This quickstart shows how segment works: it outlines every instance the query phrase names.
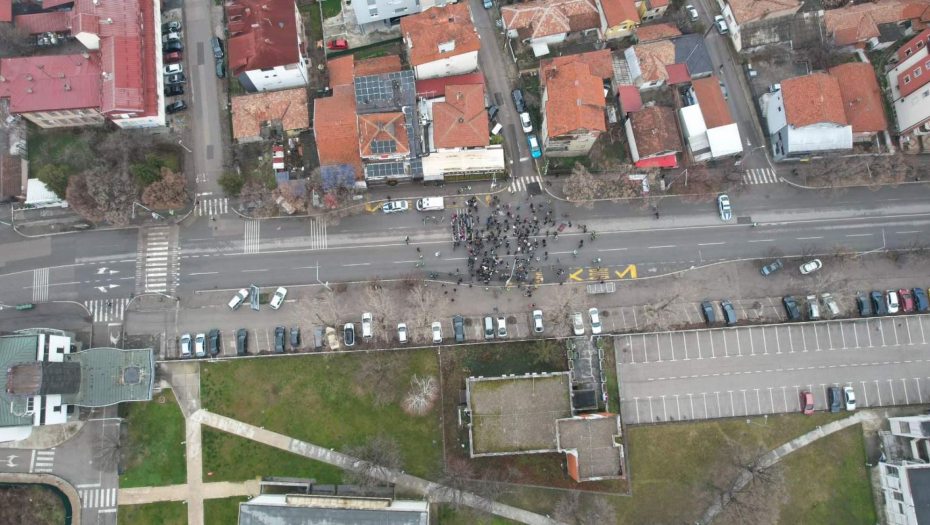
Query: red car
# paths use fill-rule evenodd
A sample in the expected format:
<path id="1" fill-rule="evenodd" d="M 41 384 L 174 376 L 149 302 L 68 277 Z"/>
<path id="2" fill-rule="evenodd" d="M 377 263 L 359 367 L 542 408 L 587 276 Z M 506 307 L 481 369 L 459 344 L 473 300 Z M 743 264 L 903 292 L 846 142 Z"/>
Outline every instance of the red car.
<path id="1" fill-rule="evenodd" d="M 166 63 L 176 63 L 181 62 L 182 58 L 181 52 L 170 52 L 165 54 L 164 61 Z"/>
<path id="2" fill-rule="evenodd" d="M 900 305 L 903 312 L 910 312 L 914 311 L 914 302 L 913 297 L 910 291 L 906 289 L 900 289 L 898 293 Z"/>
<path id="3" fill-rule="evenodd" d="M 343 50 L 349 48 L 348 42 L 344 39 L 335 39 L 328 42 L 328 48 L 332 50 Z"/>
<path id="4" fill-rule="evenodd" d="M 812 414 L 814 411 L 814 402 L 812 393 L 808 391 L 803 391 L 800 395 L 800 402 L 802 409 L 803 414 Z"/>

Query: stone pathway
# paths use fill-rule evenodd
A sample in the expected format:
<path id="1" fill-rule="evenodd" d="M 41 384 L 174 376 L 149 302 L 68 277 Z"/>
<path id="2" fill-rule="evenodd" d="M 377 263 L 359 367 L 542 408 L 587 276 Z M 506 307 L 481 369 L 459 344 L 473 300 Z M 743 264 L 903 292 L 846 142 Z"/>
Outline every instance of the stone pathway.
<path id="1" fill-rule="evenodd" d="M 144 504 L 165 501 L 185 501 L 190 499 L 189 485 L 185 484 L 159 487 L 147 487 L 120 489 L 118 493 L 118 502 L 123 505 L 131 505 Z M 204 499 L 216 499 L 240 496 L 254 496 L 259 494 L 259 484 L 257 479 L 238 483 L 230 482 L 223 482 L 205 483 L 201 485 L 201 491 Z"/>

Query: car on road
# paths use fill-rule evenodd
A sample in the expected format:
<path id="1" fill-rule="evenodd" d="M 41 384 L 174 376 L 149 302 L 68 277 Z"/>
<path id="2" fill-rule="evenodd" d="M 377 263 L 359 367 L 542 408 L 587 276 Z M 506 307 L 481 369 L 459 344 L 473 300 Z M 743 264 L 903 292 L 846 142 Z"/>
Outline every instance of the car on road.
<path id="1" fill-rule="evenodd" d="M 827 389 L 827 405 L 830 412 L 839 412 L 841 408 L 841 396 L 839 387 L 833 386 Z"/>
<path id="2" fill-rule="evenodd" d="M 184 94 L 184 87 L 181 85 L 166 85 L 164 88 L 164 96 L 169 97 L 175 96 L 179 96 Z"/>
<path id="3" fill-rule="evenodd" d="M 723 16 L 718 15 L 714 17 L 714 24 L 718 32 L 722 35 L 728 33 L 728 27 L 726 22 Z"/>
<path id="4" fill-rule="evenodd" d="M 232 310 L 237 309 L 249 296 L 249 290 L 244 288 L 239 290 L 232 300 L 231 299 L 228 305 Z"/>
<path id="5" fill-rule="evenodd" d="M 176 64 L 170 64 L 163 67 L 163 75 L 170 75 L 183 72 L 183 66 L 180 64 L 174 63 Z"/>
<path id="6" fill-rule="evenodd" d="M 215 357 L 220 352 L 221 346 L 220 333 L 218 329 L 211 329 L 208 334 L 208 351 L 210 356 Z"/>
<path id="7" fill-rule="evenodd" d="M 802 264 L 799 268 L 799 270 L 802 275 L 806 275 L 814 272 L 822 268 L 822 263 L 820 259 L 815 259 Z"/>
<path id="8" fill-rule="evenodd" d="M 175 32 L 179 31 L 182 27 L 181 21 L 173 20 L 162 24 L 161 29 L 163 33 Z"/>
<path id="9" fill-rule="evenodd" d="M 286 330 L 284 326 L 276 326 L 274 334 L 274 353 L 284 353 L 285 349 L 285 342 Z"/>
<path id="10" fill-rule="evenodd" d="M 820 310 L 816 295 L 807 295 L 806 299 L 808 306 L 808 320 L 820 320 Z"/>
<path id="11" fill-rule="evenodd" d="M 179 100 L 165 106 L 165 110 L 167 114 L 174 114 L 187 109 L 187 106 L 184 100 Z"/>
<path id="12" fill-rule="evenodd" d="M 164 43 L 162 47 L 163 49 L 163 53 L 178 52 L 183 51 L 183 43 L 178 41 L 173 42 Z"/>
<path id="13" fill-rule="evenodd" d="M 493 3 L 492 0 L 483 0 L 483 7 L 486 9 L 490 9 L 493 7 Z"/>
<path id="14" fill-rule="evenodd" d="M 776 259 L 776 260 L 769 264 L 762 267 L 761 270 L 762 275 L 767 276 L 782 268 L 783 264 L 780 259 Z"/>
<path id="15" fill-rule="evenodd" d="M 518 113 L 522 113 L 526 111 L 526 107 L 524 98 L 521 89 L 514 89 L 512 92 L 512 97 L 514 101 L 516 109 Z"/>
<path id="16" fill-rule="evenodd" d="M 533 320 L 533 328 L 535 333 L 541 333 L 544 331 L 543 322 L 543 314 L 542 310 L 535 310 L 532 312 Z"/>
<path id="17" fill-rule="evenodd" d="M 854 391 L 852 387 L 848 386 L 843 388 L 843 399 L 846 411 L 854 411 L 856 408 L 856 399 Z"/>
<path id="18" fill-rule="evenodd" d="M 872 309 L 875 315 L 879 316 L 884 315 L 888 313 L 887 305 L 883 294 L 879 291 L 871 291 L 870 294 L 870 298 Z"/>
<path id="19" fill-rule="evenodd" d="M 581 336 L 585 334 L 585 328 L 583 322 L 583 317 L 581 312 L 576 312 L 572 314 L 572 322 L 573 334 L 576 336 Z"/>
<path id="20" fill-rule="evenodd" d="M 592 328 L 592 334 L 597 335 L 601 333 L 602 329 L 599 313 L 597 308 L 592 308 L 588 311 Z"/>
<path id="21" fill-rule="evenodd" d="M 176 74 L 165 76 L 165 84 L 178 84 L 183 83 L 187 80 L 183 73 L 176 73 Z"/>
<path id="22" fill-rule="evenodd" d="M 348 347 L 354 346 L 355 342 L 355 328 L 353 323 L 348 323 L 344 325 L 344 344 Z"/>
<path id="23" fill-rule="evenodd" d="M 499 107 L 496 105 L 492 105 L 487 109 L 488 115 L 488 120 L 491 121 L 495 118 L 499 111 Z"/>
<path id="24" fill-rule="evenodd" d="M 862 292 L 856 292 L 857 309 L 860 316 L 871 316 L 871 310 L 868 297 Z"/>
<path id="25" fill-rule="evenodd" d="M 459 343 L 463 342 L 465 337 L 464 330 L 464 320 L 462 316 L 458 315 L 452 317 L 453 323 L 453 328 L 455 341 Z"/>
<path id="26" fill-rule="evenodd" d="M 800 395 L 800 403 L 803 414 L 812 414 L 814 411 L 814 402 L 812 393 L 809 391 L 802 391 Z"/>
<path id="27" fill-rule="evenodd" d="M 538 140 L 536 135 L 531 133 L 526 136 L 527 143 L 533 158 L 539 158 L 541 155 L 541 151 L 539 145 Z"/>
<path id="28" fill-rule="evenodd" d="M 300 346 L 300 328 L 297 326 L 295 326 L 290 329 L 290 344 L 293 350 L 298 350 Z"/>
<path id="29" fill-rule="evenodd" d="M 442 334 L 441 323 L 438 321 L 434 321 L 431 325 L 432 340 L 433 344 L 442 344 Z"/>
<path id="30" fill-rule="evenodd" d="M 928 303 L 928 299 L 926 291 L 922 288 L 912 288 L 912 292 L 915 302 L 915 307 L 917 311 L 922 312 L 927 311 L 930 307 L 930 303 Z"/>
<path id="31" fill-rule="evenodd" d="M 408 343 L 408 337 L 407 328 L 405 323 L 399 323 L 397 326 L 398 342 L 403 343 Z"/>
<path id="32" fill-rule="evenodd" d="M 895 290 L 887 290 L 886 294 L 886 298 L 887 314 L 895 314 L 899 312 L 900 305 L 898 295 Z"/>
<path id="33" fill-rule="evenodd" d="M 224 53 L 222 41 L 219 37 L 212 37 L 211 40 L 211 44 L 215 60 L 216 59 L 220 59 L 224 57 Z"/>
<path id="34" fill-rule="evenodd" d="M 821 293 L 821 301 L 824 307 L 830 312 L 831 316 L 837 316 L 840 314 L 840 310 L 836 301 L 830 293 Z"/>
<path id="35" fill-rule="evenodd" d="M 497 336 L 502 338 L 507 337 L 507 333 L 506 320 L 504 316 L 497 316 Z"/>
<path id="36" fill-rule="evenodd" d="M 718 204 L 718 209 L 721 220 L 727 221 L 732 218 L 732 210 L 729 197 L 725 194 L 719 195 L 717 200 Z"/>
<path id="37" fill-rule="evenodd" d="M 206 357 L 206 334 L 200 333 L 195 336 L 194 341 L 194 352 L 196 357 Z"/>
<path id="38" fill-rule="evenodd" d="M 901 289 L 897 291 L 900 303 L 901 310 L 904 312 L 910 312 L 914 311 L 914 300 L 909 290 L 905 289 Z"/>
<path id="39" fill-rule="evenodd" d="M 381 207 L 382 213 L 390 213 L 403 212 L 408 210 L 409 208 L 408 202 L 405 200 L 396 200 L 394 201 L 389 201 L 384 203 Z"/>
<path id="40" fill-rule="evenodd" d="M 738 317 L 732 304 L 729 300 L 725 300 L 721 302 L 721 307 L 726 325 L 731 326 L 738 324 Z"/>
<path id="41" fill-rule="evenodd" d="M 270 307 L 273 309 L 278 309 L 282 306 L 284 301 L 287 294 L 287 289 L 284 287 L 279 287 L 275 292 L 272 297 L 270 301 Z"/>
<path id="42" fill-rule="evenodd" d="M 327 42 L 327 47 L 331 50 L 344 50 L 349 48 L 349 45 L 346 39 L 333 39 Z"/>
<path id="43" fill-rule="evenodd" d="M 793 321 L 799 319 L 801 315 L 796 302 L 794 298 L 790 295 L 785 295 L 782 300 L 789 321 Z"/>
<path id="44" fill-rule="evenodd" d="M 165 53 L 164 56 L 163 61 L 168 64 L 182 62 L 182 52 L 171 52 L 169 53 Z"/>
<path id="45" fill-rule="evenodd" d="M 191 335 L 189 333 L 181 335 L 180 342 L 179 348 L 181 357 L 186 358 L 191 357 L 192 354 L 191 349 Z"/>
<path id="46" fill-rule="evenodd" d="M 237 331 L 237 355 L 246 355 L 248 348 L 248 330 L 242 328 Z"/>
<path id="47" fill-rule="evenodd" d="M 690 22 L 691 21 L 696 21 L 700 18 L 697 11 L 693 5 L 686 5 L 685 10 L 688 14 Z"/>
<path id="48" fill-rule="evenodd" d="M 215 71 L 218 78 L 225 78 L 226 72 L 225 65 L 223 59 L 216 59 L 215 66 Z"/>
<path id="49" fill-rule="evenodd" d="M 701 302 L 701 313 L 705 320 L 706 324 L 712 324 L 716 321 L 714 309 L 712 303 L 706 300 Z"/>
<path id="50" fill-rule="evenodd" d="M 522 112 L 519 116 L 522 128 L 525 133 L 531 133 L 533 130 L 531 118 L 528 112 Z"/>

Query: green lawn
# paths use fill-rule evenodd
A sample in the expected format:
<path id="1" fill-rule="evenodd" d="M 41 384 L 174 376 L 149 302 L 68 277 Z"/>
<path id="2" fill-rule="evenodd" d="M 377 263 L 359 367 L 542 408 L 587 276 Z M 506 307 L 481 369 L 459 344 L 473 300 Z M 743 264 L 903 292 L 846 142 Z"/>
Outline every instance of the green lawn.
<path id="1" fill-rule="evenodd" d="M 203 406 L 211 411 L 321 446 L 342 450 L 349 446 L 361 444 L 370 436 L 384 434 L 399 442 L 404 471 L 419 476 L 429 477 L 439 472 L 441 457 L 441 434 L 439 426 L 439 409 L 436 405 L 423 416 L 412 416 L 400 408 L 414 375 L 438 377 L 438 360 L 433 349 L 356 354 L 331 354 L 280 359 L 265 359 L 201 364 L 201 389 Z M 225 472 L 236 470 L 239 475 L 285 475 L 279 472 L 270 472 L 265 464 L 244 451 L 240 454 L 224 450 L 219 441 L 211 437 L 211 445 L 205 452 L 205 465 L 214 465 Z M 220 454 L 228 458 L 222 461 L 210 456 Z M 297 457 L 289 454 L 290 461 Z"/>
<path id="2" fill-rule="evenodd" d="M 120 403 L 119 413 L 128 429 L 127 438 L 123 443 L 123 473 L 119 478 L 119 487 L 124 488 L 181 484 L 186 482 L 185 444 L 185 428 L 183 416 L 172 391 L 167 389 L 153 396 L 153 400 L 148 402 Z"/>
<path id="3" fill-rule="evenodd" d="M 187 506 L 182 502 L 175 502 L 171 501 L 140 505 L 135 505 L 119 506 L 117 522 L 125 524 L 142 525 L 187 525 Z"/>
<path id="4" fill-rule="evenodd" d="M 238 515 L 239 503 L 249 499 L 246 497 L 233 497 L 229 498 L 204 500 L 204 525 L 227 525 L 237 523 Z"/>
<path id="5" fill-rule="evenodd" d="M 861 425 L 855 425 L 817 441 L 793 453 L 781 462 L 784 472 L 784 485 L 788 496 L 779 507 L 779 524 L 871 524 L 877 522 L 871 489 L 869 472 L 865 465 L 866 457 Z"/>
<path id="6" fill-rule="evenodd" d="M 324 18 L 329 18 L 333 17 L 337 15 L 341 12 L 341 7 L 342 5 L 341 0 L 322 0 L 322 10 Z"/>
<path id="7" fill-rule="evenodd" d="M 476 523 L 480 523 L 484 525 L 507 525 L 520 523 L 497 516 L 489 515 L 479 515 L 481 519 L 476 519 L 476 513 L 467 510 L 457 511 L 450 506 L 443 504 L 432 504 L 430 509 L 431 521 L 435 525 L 471 525 Z"/>

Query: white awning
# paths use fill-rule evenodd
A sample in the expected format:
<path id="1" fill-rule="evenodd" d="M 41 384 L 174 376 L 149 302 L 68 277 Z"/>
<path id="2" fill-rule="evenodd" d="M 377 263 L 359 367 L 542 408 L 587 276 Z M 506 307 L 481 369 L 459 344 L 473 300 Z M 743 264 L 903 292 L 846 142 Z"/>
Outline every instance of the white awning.
<path id="1" fill-rule="evenodd" d="M 533 43 L 532 46 L 535 58 L 536 57 L 544 56 L 550 54 L 550 51 L 546 43 Z"/>

